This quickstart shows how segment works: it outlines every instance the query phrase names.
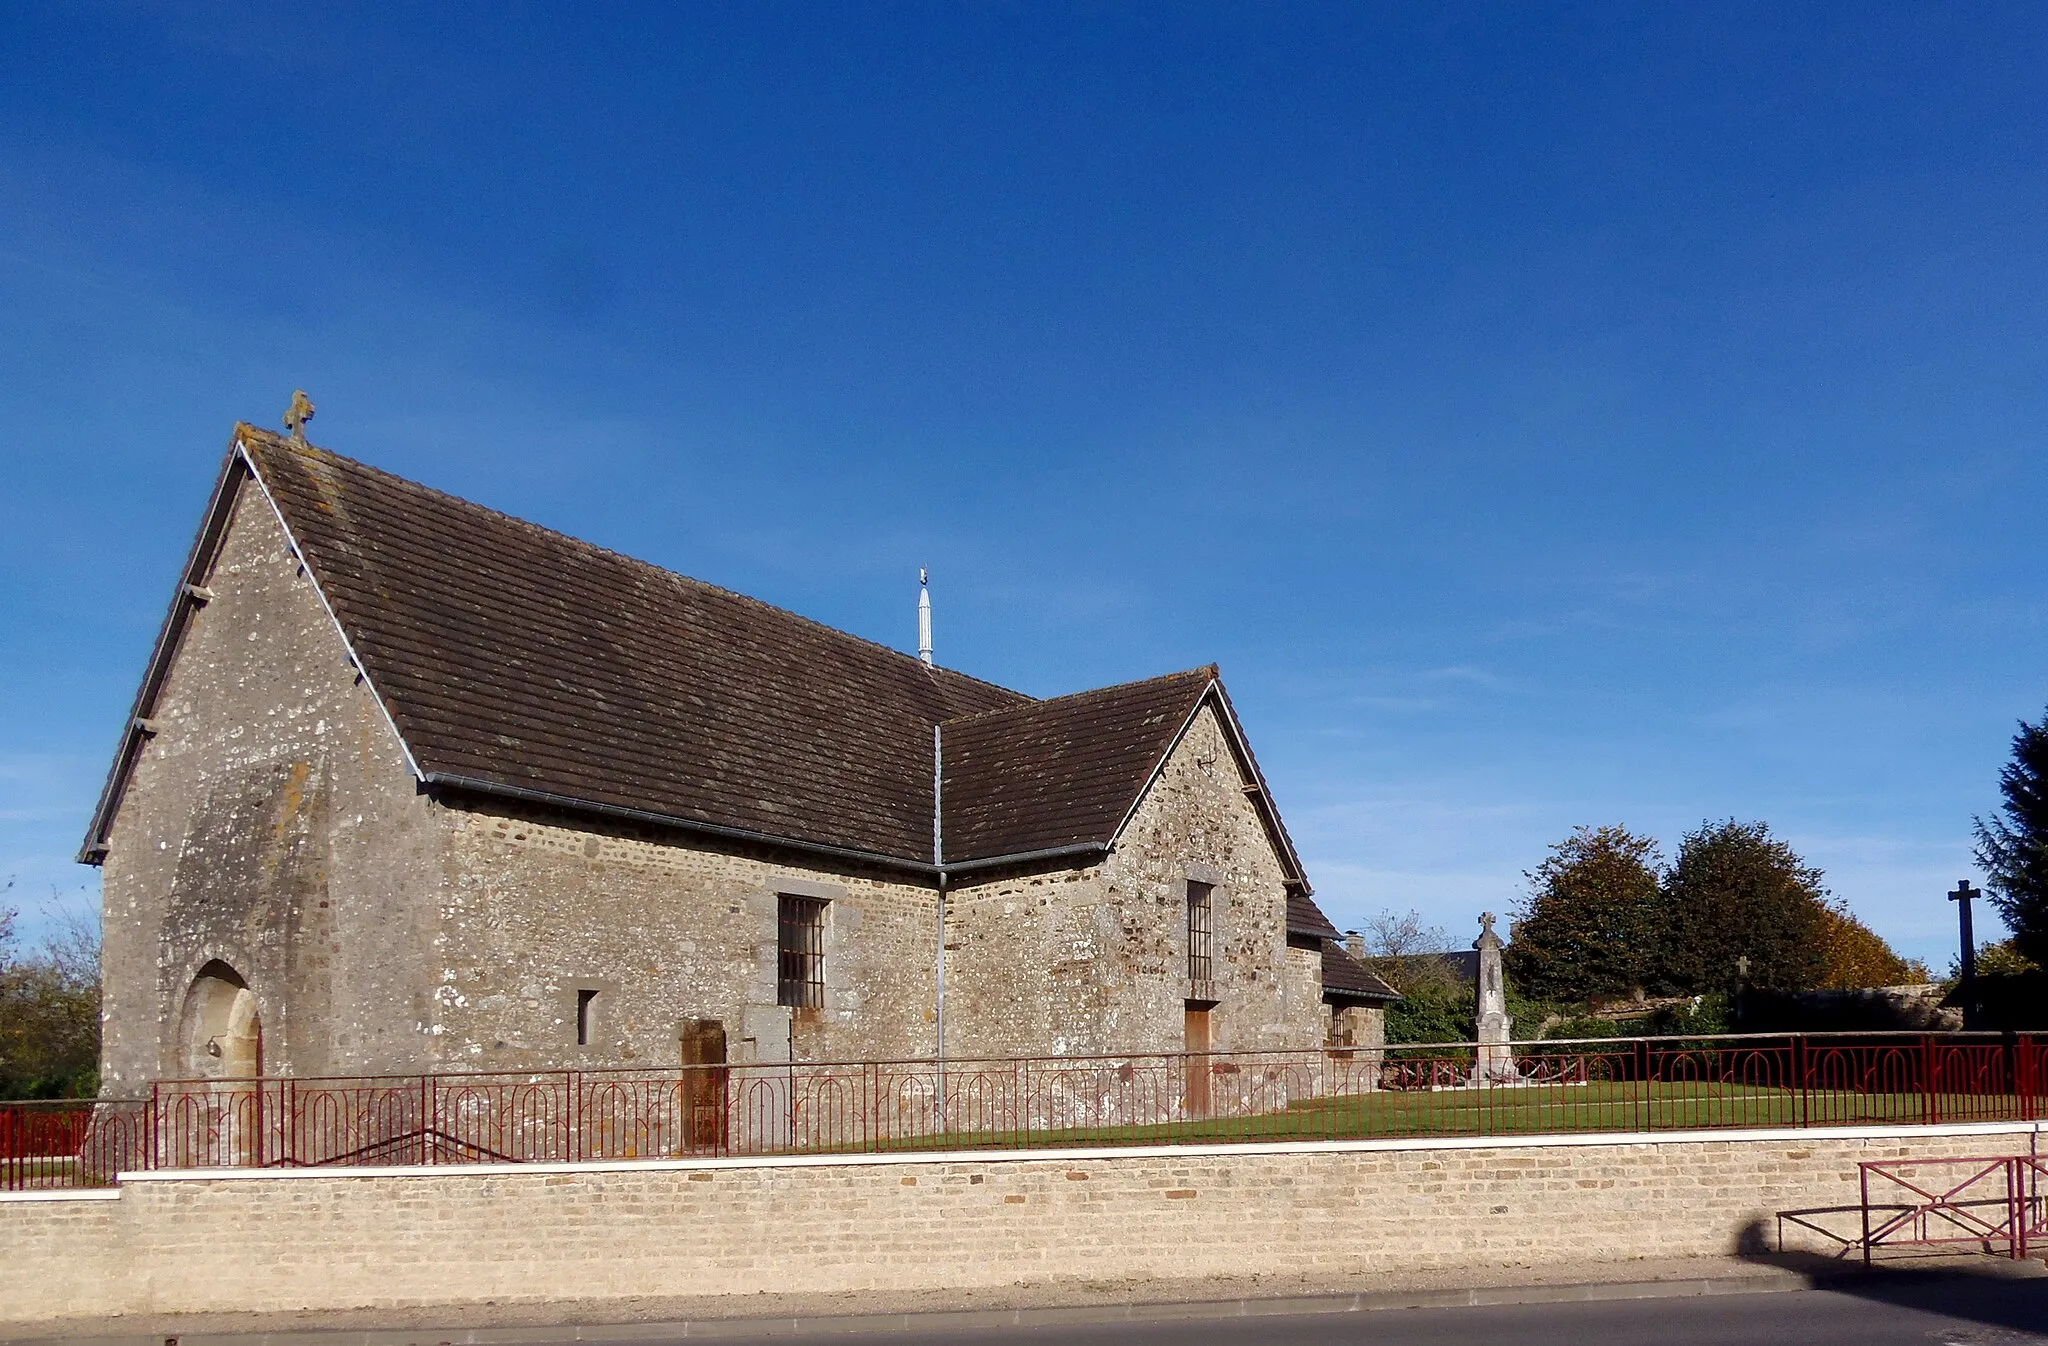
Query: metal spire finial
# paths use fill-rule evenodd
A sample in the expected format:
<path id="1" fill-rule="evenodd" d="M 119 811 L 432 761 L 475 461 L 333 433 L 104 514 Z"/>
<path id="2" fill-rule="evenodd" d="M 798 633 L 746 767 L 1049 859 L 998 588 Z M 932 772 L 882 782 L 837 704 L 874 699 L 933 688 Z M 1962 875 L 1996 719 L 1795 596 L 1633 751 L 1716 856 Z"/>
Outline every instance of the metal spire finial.
<path id="1" fill-rule="evenodd" d="M 932 615 L 928 586 L 928 571 L 920 566 L 919 577 L 920 591 L 918 609 L 919 638 L 918 657 L 927 666 L 933 666 Z"/>

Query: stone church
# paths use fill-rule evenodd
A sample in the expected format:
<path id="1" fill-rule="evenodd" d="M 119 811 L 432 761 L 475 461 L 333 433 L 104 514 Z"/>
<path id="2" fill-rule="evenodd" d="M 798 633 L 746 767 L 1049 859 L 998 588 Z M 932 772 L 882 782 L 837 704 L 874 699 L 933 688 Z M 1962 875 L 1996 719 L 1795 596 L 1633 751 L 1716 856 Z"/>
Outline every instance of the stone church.
<path id="1" fill-rule="evenodd" d="M 128 1094 L 156 1079 L 659 1066 L 720 1061 L 922 1059 L 1371 1045 L 1391 990 L 1345 950 L 1322 912 L 1214 666 L 1041 701 L 396 477 L 304 442 L 239 425 L 149 664 L 80 858 L 104 869 L 105 1090 Z"/>

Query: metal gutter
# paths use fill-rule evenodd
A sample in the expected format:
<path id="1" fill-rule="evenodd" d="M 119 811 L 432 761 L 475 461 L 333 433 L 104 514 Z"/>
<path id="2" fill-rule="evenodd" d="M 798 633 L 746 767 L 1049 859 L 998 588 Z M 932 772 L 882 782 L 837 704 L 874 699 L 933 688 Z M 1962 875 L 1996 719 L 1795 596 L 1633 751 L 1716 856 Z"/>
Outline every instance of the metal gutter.
<path id="1" fill-rule="evenodd" d="M 1094 853 L 1107 853 L 1114 843 L 1091 841 L 949 864 L 944 867 L 946 873 L 950 875 L 1048 859 L 1064 858 Z"/>
<path id="2" fill-rule="evenodd" d="M 613 805 L 541 790 L 448 773 L 428 772 L 422 778 L 423 784 L 519 800 L 559 808 L 759 844 L 771 845 L 930 876 L 939 874 L 938 866 L 879 853 L 812 842 L 620 805 Z"/>
<path id="3" fill-rule="evenodd" d="M 620 805 L 613 805 L 541 790 L 448 773 L 428 772 L 421 778 L 425 785 L 505 798 L 757 844 L 768 845 L 884 867 L 935 878 L 1007 865 L 1105 852 L 1110 849 L 1109 843 L 1087 842 L 939 866 L 880 853 L 813 842 Z"/>

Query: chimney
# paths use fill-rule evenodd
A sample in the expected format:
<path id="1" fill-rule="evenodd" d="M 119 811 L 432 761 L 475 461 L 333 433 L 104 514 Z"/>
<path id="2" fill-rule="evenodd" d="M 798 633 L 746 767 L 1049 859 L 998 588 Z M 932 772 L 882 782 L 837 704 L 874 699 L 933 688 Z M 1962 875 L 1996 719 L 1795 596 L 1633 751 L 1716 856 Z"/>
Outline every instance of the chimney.
<path id="1" fill-rule="evenodd" d="M 1366 957 L 1366 947 L 1364 939 L 1358 930 L 1346 931 L 1344 942 L 1346 950 L 1355 958 L 1363 962 Z"/>
<path id="2" fill-rule="evenodd" d="M 932 625 L 932 615 L 928 587 L 928 572 L 921 566 L 919 574 L 920 591 L 918 606 L 918 657 L 927 666 L 933 666 Z"/>

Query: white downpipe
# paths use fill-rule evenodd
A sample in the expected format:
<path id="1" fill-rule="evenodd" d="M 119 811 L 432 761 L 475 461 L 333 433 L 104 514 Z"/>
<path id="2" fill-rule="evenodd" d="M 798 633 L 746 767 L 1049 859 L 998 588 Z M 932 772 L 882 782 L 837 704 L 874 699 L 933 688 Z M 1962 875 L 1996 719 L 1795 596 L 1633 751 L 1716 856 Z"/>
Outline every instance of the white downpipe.
<path id="1" fill-rule="evenodd" d="M 941 726 L 934 724 L 933 729 L 933 862 L 937 872 L 935 986 L 935 1039 L 936 1095 L 942 1131 L 946 1114 L 945 1027 L 947 878 L 943 863 L 942 798 L 943 766 Z M 928 624 L 928 607 L 922 610 Z"/>

